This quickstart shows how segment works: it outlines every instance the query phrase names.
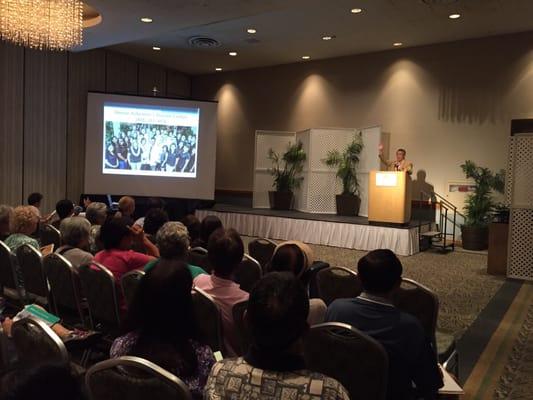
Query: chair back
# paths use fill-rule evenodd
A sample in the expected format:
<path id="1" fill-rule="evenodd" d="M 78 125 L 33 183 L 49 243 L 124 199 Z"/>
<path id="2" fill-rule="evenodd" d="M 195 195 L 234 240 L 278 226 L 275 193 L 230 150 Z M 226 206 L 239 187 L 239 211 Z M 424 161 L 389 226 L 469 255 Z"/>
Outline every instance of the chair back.
<path id="1" fill-rule="evenodd" d="M 49 295 L 49 286 L 43 269 L 42 256 L 40 252 L 32 246 L 28 244 L 23 244 L 17 248 L 16 253 L 18 265 L 22 275 L 25 289 L 27 293 L 39 296 L 47 299 Z"/>
<path id="2" fill-rule="evenodd" d="M 208 252 L 205 248 L 201 247 L 195 247 L 190 249 L 188 253 L 188 263 L 202 268 L 208 273 L 211 273 L 213 268 L 212 268 L 208 259 Z"/>
<path id="3" fill-rule="evenodd" d="M 99 263 L 92 261 L 91 263 L 80 266 L 78 269 L 82 290 L 87 300 L 90 316 L 92 329 L 94 329 L 96 324 L 102 324 L 106 330 L 116 330 L 120 325 L 119 298 L 117 288 L 113 274 L 106 267 Z"/>
<path id="4" fill-rule="evenodd" d="M 59 316 L 62 310 L 74 311 L 78 313 L 81 322 L 84 324 L 85 320 L 82 308 L 82 301 L 83 297 L 81 289 L 81 285 L 78 273 L 71 263 L 62 255 L 55 253 L 51 253 L 43 258 L 43 265 L 44 271 L 49 283 L 52 296 Z"/>
<path id="5" fill-rule="evenodd" d="M 2 288 L 6 288 L 14 290 L 17 290 L 17 281 L 14 262 L 16 260 L 10 250 L 10 249 L 4 242 L 0 241 L 0 285 Z"/>
<path id="6" fill-rule="evenodd" d="M 43 224 L 40 228 L 39 235 L 39 239 L 41 246 L 46 246 L 54 243 L 54 250 L 57 250 L 61 245 L 61 234 L 59 230 L 53 226 L 49 224 Z"/>
<path id="7" fill-rule="evenodd" d="M 334 300 L 341 298 L 350 298 L 357 297 L 362 291 L 362 286 L 359 279 L 354 271 L 344 267 L 330 267 L 321 270 L 316 274 L 317 287 L 319 296 L 327 305 L 331 304 Z"/>
<path id="8" fill-rule="evenodd" d="M 245 253 L 241 262 L 234 270 L 233 279 L 235 282 L 239 284 L 241 289 L 249 293 L 257 281 L 261 279 L 262 274 L 262 270 L 261 266 L 257 260 L 246 254 Z"/>
<path id="9" fill-rule="evenodd" d="M 246 323 L 245 317 L 248 305 L 248 301 L 246 300 L 235 304 L 232 308 L 232 315 L 233 317 L 236 336 L 238 340 L 239 348 L 235 349 L 239 356 L 246 354 L 251 343 L 251 337 L 250 332 Z"/>
<path id="10" fill-rule="evenodd" d="M 110 359 L 93 365 L 86 373 L 85 380 L 90 400 L 143 400 L 147 399 L 156 400 L 174 399 L 179 400 L 192 400 L 191 394 L 186 384 L 174 375 L 150 361 L 138 357 L 124 356 L 118 358 Z"/>
<path id="11" fill-rule="evenodd" d="M 224 354 L 224 349 L 222 331 L 222 322 L 220 309 L 211 296 L 200 289 L 194 288 L 192 293 L 194 312 L 196 317 L 199 330 L 201 335 L 205 341 L 211 348 L 213 352 L 220 351 Z"/>
<path id="12" fill-rule="evenodd" d="M 308 269 L 308 270 L 303 273 L 301 277 L 302 282 L 308 290 L 309 298 L 318 298 L 319 296 L 317 282 L 317 274 L 322 270 L 330 267 L 329 263 L 322 261 L 315 261 Z"/>
<path id="13" fill-rule="evenodd" d="M 258 238 L 253 240 L 248 243 L 248 251 L 249 255 L 258 261 L 262 268 L 263 272 L 266 272 L 266 268 L 271 259 L 277 245 L 274 241 L 264 238 Z"/>
<path id="14" fill-rule="evenodd" d="M 57 334 L 41 320 L 32 317 L 28 317 L 17 321 L 12 325 L 12 337 L 18 356 L 19 362 L 26 367 L 31 367 L 44 364 L 55 364 L 68 366 L 70 361 L 69 356 L 64 344 Z"/>
<path id="15" fill-rule="evenodd" d="M 127 306 L 129 307 L 134 297 L 136 291 L 140 283 L 141 279 L 145 276 L 145 272 L 140 270 L 134 270 L 127 273 L 122 276 L 120 281 L 123 295 Z"/>
<path id="16" fill-rule="evenodd" d="M 337 323 L 324 323 L 312 327 L 306 336 L 304 344 L 307 369 L 322 373 L 337 380 L 347 389 L 352 400 L 376 400 L 385 399 L 387 390 L 388 356 L 382 345 L 375 340 L 347 324 Z"/>
<path id="17" fill-rule="evenodd" d="M 438 296 L 433 291 L 413 280 L 406 278 L 402 278 L 402 282 L 400 287 L 394 295 L 393 300 L 395 306 L 399 309 L 416 317 L 420 322 L 425 332 L 427 340 L 433 344 L 436 350 L 436 327 L 438 314 L 439 304 Z"/>

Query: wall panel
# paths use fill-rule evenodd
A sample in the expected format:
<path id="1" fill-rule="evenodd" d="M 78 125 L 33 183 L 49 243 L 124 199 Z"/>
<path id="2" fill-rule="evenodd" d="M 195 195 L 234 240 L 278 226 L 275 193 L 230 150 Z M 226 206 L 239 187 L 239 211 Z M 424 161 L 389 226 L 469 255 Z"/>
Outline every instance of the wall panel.
<path id="1" fill-rule="evenodd" d="M 137 94 L 138 88 L 138 61 L 122 54 L 109 51 L 107 52 L 106 67 L 106 92 L 113 93 Z"/>
<path id="2" fill-rule="evenodd" d="M 85 160 L 87 91 L 105 91 L 106 54 L 104 50 L 94 50 L 90 51 L 69 54 L 68 95 L 68 118 L 67 141 L 67 197 L 77 203 L 83 190 L 83 183 Z"/>
<path id="3" fill-rule="evenodd" d="M 153 96 L 154 94 L 153 87 L 157 88 L 157 96 L 166 96 L 166 71 L 164 67 L 153 64 L 143 63 L 139 63 L 139 81 L 138 94 L 146 96 Z"/>
<path id="4" fill-rule="evenodd" d="M 0 42 L 0 183 L 0 204 L 19 204 L 22 199 L 22 191 L 23 129 L 23 78 L 24 52 L 22 48 Z"/>
<path id="5" fill-rule="evenodd" d="M 167 77 L 166 81 L 167 83 L 166 94 L 168 97 L 189 98 L 191 95 L 191 78 L 187 75 L 177 71 L 167 70 Z"/>
<path id="6" fill-rule="evenodd" d="M 52 210 L 56 201 L 66 196 L 66 150 L 67 102 L 67 53 L 47 52 L 31 50 L 25 50 L 24 130 L 24 169 L 23 188 L 25 197 L 33 191 L 38 191 L 44 194 L 43 211 Z"/>

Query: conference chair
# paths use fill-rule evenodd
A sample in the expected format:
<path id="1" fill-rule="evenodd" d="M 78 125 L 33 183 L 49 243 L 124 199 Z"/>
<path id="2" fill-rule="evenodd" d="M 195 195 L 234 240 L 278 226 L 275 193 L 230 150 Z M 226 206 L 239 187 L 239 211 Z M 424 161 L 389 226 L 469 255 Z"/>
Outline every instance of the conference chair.
<path id="1" fill-rule="evenodd" d="M 91 329 L 97 329 L 103 331 L 113 336 L 117 334 L 121 323 L 119 299 L 119 295 L 113 274 L 106 267 L 99 263 L 92 261 L 91 263 L 80 266 L 78 270 L 82 291 L 86 297 L 89 309 L 90 323 Z"/>
<path id="2" fill-rule="evenodd" d="M 205 338 L 206 342 L 211 348 L 213 352 L 220 351 L 225 354 L 223 339 L 221 312 L 218 306 L 210 295 L 198 288 L 194 288 L 192 292 L 192 296 L 194 311 L 202 338 Z"/>
<path id="3" fill-rule="evenodd" d="M 138 357 L 124 356 L 97 363 L 88 370 L 85 377 L 85 381 L 90 400 L 143 400 L 147 399 L 154 400 L 165 400 L 169 399 L 182 400 L 192 400 L 192 396 L 186 384 L 177 377 L 166 370 L 147 360 Z"/>
<path id="4" fill-rule="evenodd" d="M 49 285 L 44 272 L 42 261 L 42 256 L 39 250 L 28 244 L 23 244 L 17 248 L 16 253 L 17 262 L 22 276 L 26 299 L 29 300 L 34 300 L 40 304 L 48 307 L 51 311 L 56 312 L 50 294 Z"/>
<path id="5" fill-rule="evenodd" d="M 49 224 L 45 224 L 40 227 L 39 236 L 39 241 L 42 247 L 47 245 L 54 244 L 54 250 L 58 249 L 61 245 L 61 234 L 59 230 L 53 226 Z"/>
<path id="6" fill-rule="evenodd" d="M 239 356 L 246 354 L 250 345 L 251 341 L 251 336 L 248 327 L 246 323 L 245 317 L 248 305 L 248 301 L 247 300 L 235 304 L 232 308 L 232 314 L 234 322 L 235 331 L 239 344 L 239 348 L 236 350 Z"/>
<path id="7" fill-rule="evenodd" d="M 271 259 L 277 245 L 274 241 L 266 238 L 258 238 L 253 240 L 248 243 L 248 252 L 250 256 L 257 260 L 262 267 L 263 273 L 267 272 L 266 270 L 267 266 Z"/>
<path id="8" fill-rule="evenodd" d="M 337 380 L 347 389 L 352 400 L 378 400 L 385 399 L 387 390 L 388 356 L 382 345 L 375 340 L 347 324 L 339 323 L 324 323 L 312 327 L 306 336 L 304 342 L 304 355 L 307 368 L 313 371 L 320 372 Z"/>
<path id="9" fill-rule="evenodd" d="M 188 253 L 188 263 L 202 268 L 208 273 L 212 273 L 212 268 L 208 259 L 208 252 L 205 248 L 201 247 L 195 247 L 190 249 Z"/>
<path id="10" fill-rule="evenodd" d="M 43 258 L 43 265 L 44 271 L 49 283 L 57 314 L 63 318 L 69 320 L 73 318 L 77 313 L 77 321 L 86 327 L 90 327 L 87 320 L 88 306 L 83 297 L 80 280 L 78 272 L 68 260 L 62 255 L 55 253 L 51 253 Z"/>
<path id="11" fill-rule="evenodd" d="M 329 263 L 322 261 L 315 261 L 301 277 L 300 279 L 307 289 L 308 290 L 309 298 L 319 298 L 318 288 L 317 281 L 317 274 L 322 270 L 330 267 Z"/>
<path id="12" fill-rule="evenodd" d="M 256 282 L 260 280 L 262 275 L 262 269 L 260 263 L 255 259 L 247 254 L 244 254 L 243 258 L 239 265 L 235 268 L 233 278 L 234 281 L 239 284 L 241 289 L 249 293 L 252 289 Z"/>
<path id="13" fill-rule="evenodd" d="M 23 297 L 19 290 L 17 274 L 16 270 L 17 264 L 16 256 L 12 253 L 9 248 L 4 242 L 0 241 L 0 295 L 17 303 L 22 302 Z"/>
<path id="14" fill-rule="evenodd" d="M 123 275 L 120 281 L 123 295 L 127 306 L 129 307 L 133 300 L 136 291 L 140 283 L 141 279 L 145 276 L 145 272 L 140 270 L 133 270 Z"/>
<path id="15" fill-rule="evenodd" d="M 45 364 L 54 364 L 58 365 L 69 366 L 70 360 L 67 350 L 63 342 L 53 330 L 41 320 L 32 317 L 28 317 L 17 321 L 12 325 L 12 339 L 18 355 L 18 361 L 27 368 Z"/>
<path id="16" fill-rule="evenodd" d="M 456 342 L 454 336 L 441 332 L 436 332 L 439 304 L 438 296 L 430 289 L 412 279 L 402 278 L 402 282 L 400 287 L 394 296 L 393 301 L 397 308 L 416 317 L 422 325 L 427 339 L 432 345 L 437 355 L 439 362 L 448 370 L 458 376 L 459 356 L 456 347 Z"/>
<path id="17" fill-rule="evenodd" d="M 355 272 L 345 267 L 335 267 L 335 266 L 320 270 L 316 276 L 316 280 L 319 297 L 328 305 L 332 303 L 335 300 L 341 298 L 353 298 L 358 296 L 362 291 L 362 285 Z"/>

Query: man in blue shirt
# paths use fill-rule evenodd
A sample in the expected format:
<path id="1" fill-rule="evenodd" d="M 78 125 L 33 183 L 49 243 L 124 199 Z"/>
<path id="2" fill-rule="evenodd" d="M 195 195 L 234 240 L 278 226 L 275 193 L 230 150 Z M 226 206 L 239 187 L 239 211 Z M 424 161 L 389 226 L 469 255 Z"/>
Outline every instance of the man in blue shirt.
<path id="1" fill-rule="evenodd" d="M 435 352 L 426 338 L 420 322 L 413 316 L 397 309 L 392 302 L 393 294 L 401 285 L 402 264 L 391 250 L 376 250 L 370 252 L 358 262 L 358 274 L 363 287 L 363 293 L 356 298 L 335 300 L 329 307 L 326 316 L 326 321 L 347 323 L 375 339 L 383 345 L 389 356 L 389 370 L 387 400 L 420 399 L 431 399 L 436 398 L 438 390 L 443 384 Z"/>

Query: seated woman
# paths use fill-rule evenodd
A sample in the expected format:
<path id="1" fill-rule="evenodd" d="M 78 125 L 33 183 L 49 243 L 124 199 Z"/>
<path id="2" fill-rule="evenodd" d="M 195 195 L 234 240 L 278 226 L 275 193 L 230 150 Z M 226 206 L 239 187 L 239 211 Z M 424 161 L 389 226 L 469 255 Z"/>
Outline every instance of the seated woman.
<path id="1" fill-rule="evenodd" d="M 223 228 L 222 222 L 217 216 L 213 215 L 208 215 L 202 220 L 200 228 L 200 238 L 196 242 L 192 243 L 191 247 L 202 247 L 207 249 L 208 244 L 210 235 L 219 228 Z"/>
<path id="2" fill-rule="evenodd" d="M 147 272 L 154 268 L 156 265 L 160 265 L 164 266 L 171 265 L 176 261 L 185 261 L 189 247 L 189 243 L 188 232 L 185 226 L 181 223 L 172 221 L 164 224 L 157 232 L 156 239 L 161 258 L 157 260 L 153 260 L 146 264 L 144 271 Z M 207 274 L 204 270 L 198 266 L 187 264 L 188 267 L 193 279 L 202 274 Z"/>
<path id="3" fill-rule="evenodd" d="M 133 227 L 129 227 L 125 218 L 110 218 L 101 228 L 100 236 L 104 249 L 96 254 L 95 261 L 100 263 L 107 267 L 113 274 L 116 281 L 119 282 L 122 275 L 130 271 L 143 268 L 148 262 L 159 256 L 159 251 L 156 246 L 149 241 L 140 227 L 135 225 Z M 144 246 L 146 254 L 136 252 L 131 249 L 134 242 Z"/>
<path id="4" fill-rule="evenodd" d="M 29 244 L 39 251 L 39 242 L 30 236 L 36 231 L 40 219 L 34 211 L 32 206 L 19 206 L 14 209 L 10 223 L 10 229 L 11 233 L 7 238 L 4 243 L 9 247 L 12 252 L 15 252 L 22 244 Z"/>
<path id="5" fill-rule="evenodd" d="M 10 234 L 10 221 L 12 217 L 13 210 L 12 206 L 0 204 L 0 240 L 4 241 Z"/>
<path id="6" fill-rule="evenodd" d="M 90 202 L 87 206 L 85 215 L 86 219 L 90 222 L 91 226 L 90 233 L 90 252 L 94 254 L 103 249 L 103 246 L 99 238 L 101 226 L 104 224 L 107 218 L 107 204 L 100 202 Z"/>
<path id="7" fill-rule="evenodd" d="M 288 241 L 278 245 L 275 250 L 268 267 L 269 272 L 291 272 L 300 280 L 313 263 L 313 253 L 310 247 L 303 242 L 295 241 Z M 322 299 L 314 298 L 309 300 L 310 306 L 308 321 L 309 325 L 314 325 L 324 322 L 327 307 Z"/>
<path id="8" fill-rule="evenodd" d="M 180 221 L 184 224 L 187 229 L 189 236 L 189 240 L 191 247 L 195 247 L 195 243 L 197 243 L 200 237 L 200 230 L 201 224 L 198 218 L 193 214 L 188 214 Z"/>
<path id="9" fill-rule="evenodd" d="M 62 255 L 72 264 L 74 268 L 78 268 L 81 265 L 86 264 L 93 260 L 93 255 L 87 251 L 89 248 L 90 240 L 90 230 L 91 226 L 88 220 L 82 217 L 69 217 L 62 220 L 60 225 L 60 229 L 63 245 L 55 251 L 56 253 Z"/>
<path id="10" fill-rule="evenodd" d="M 191 293 L 192 287 L 192 277 L 185 263 L 178 261 L 174 261 L 164 268 L 159 265 L 149 271 L 141 281 L 125 321 L 125 329 L 127 334 L 116 339 L 112 345 L 110 353 L 111 357 L 118 357 L 126 355 L 138 356 L 151 361 L 174 374 L 186 383 L 195 399 L 201 399 L 208 375 L 215 361 L 212 351 L 209 347 L 201 343 L 194 313 Z"/>

